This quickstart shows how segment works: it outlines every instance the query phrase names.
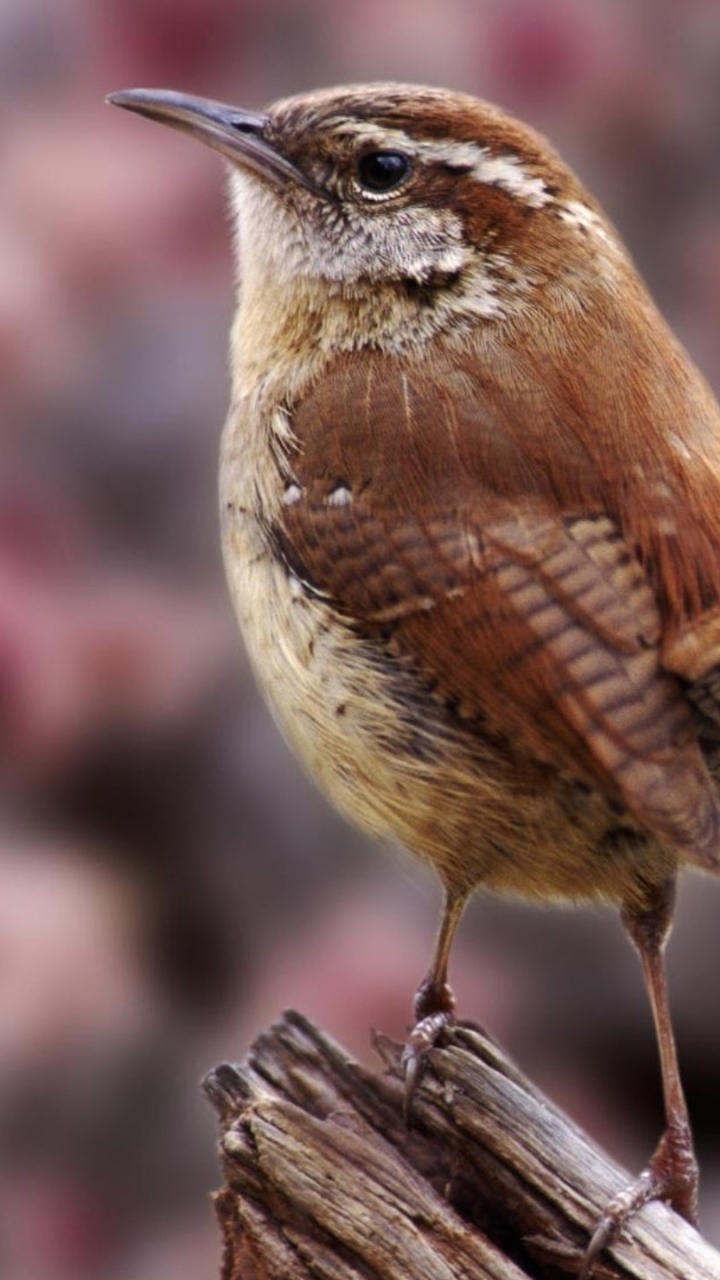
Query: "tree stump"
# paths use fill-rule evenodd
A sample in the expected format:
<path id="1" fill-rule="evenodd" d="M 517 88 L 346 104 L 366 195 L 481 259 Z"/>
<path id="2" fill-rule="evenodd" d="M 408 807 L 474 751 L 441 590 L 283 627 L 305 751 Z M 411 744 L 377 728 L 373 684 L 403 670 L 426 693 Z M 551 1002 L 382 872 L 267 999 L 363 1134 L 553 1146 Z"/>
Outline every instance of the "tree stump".
<path id="1" fill-rule="evenodd" d="M 495 1044 L 474 1026 L 458 1025 L 432 1053 L 413 1104 L 411 1127 L 403 1120 L 403 1090 L 398 1069 L 401 1047 L 376 1036 L 386 1072 L 376 1075 L 349 1059 L 339 1046 L 297 1013 L 289 1013 L 254 1044 L 240 1066 L 221 1065 L 209 1074 L 204 1087 L 221 1120 L 220 1149 L 225 1186 L 214 1198 L 224 1241 L 222 1280 L 522 1280 L 554 1280 L 576 1273 L 601 1208 L 631 1179 L 528 1082 Z M 664 1205 L 654 1203 L 640 1211 L 595 1268 L 598 1280 L 720 1280 L 720 1257 L 693 1229 Z"/>

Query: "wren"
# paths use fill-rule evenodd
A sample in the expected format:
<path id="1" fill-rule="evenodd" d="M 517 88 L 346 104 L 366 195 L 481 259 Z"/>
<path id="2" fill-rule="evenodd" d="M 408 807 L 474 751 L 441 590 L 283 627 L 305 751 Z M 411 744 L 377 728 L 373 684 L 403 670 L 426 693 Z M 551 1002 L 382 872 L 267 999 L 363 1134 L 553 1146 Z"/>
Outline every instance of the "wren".
<path id="1" fill-rule="evenodd" d="M 415 998 L 415 1025 L 405 1052 L 408 1096 L 416 1085 L 425 1053 L 455 1014 L 447 957 L 466 900 L 478 886 L 534 899 L 615 902 L 641 961 L 656 1026 L 664 1091 L 666 1129 L 644 1175 L 602 1215 L 583 1263 L 586 1277 L 615 1231 L 648 1199 L 664 1198 L 692 1223 L 697 1219 L 697 1167 L 677 1063 L 663 963 L 679 867 L 718 868 L 720 828 L 720 413 L 708 387 L 654 306 L 617 232 L 571 170 L 539 134 L 485 102 L 439 89 L 380 84 L 326 90 L 284 100 L 261 114 L 169 91 L 133 90 L 113 95 L 111 102 L 192 134 L 228 160 L 240 265 L 239 305 L 231 336 L 232 400 L 223 438 L 220 487 L 223 548 L 230 589 L 256 677 L 284 733 L 332 801 L 372 837 L 394 837 L 435 868 L 445 892 L 444 912 L 430 969 Z"/>

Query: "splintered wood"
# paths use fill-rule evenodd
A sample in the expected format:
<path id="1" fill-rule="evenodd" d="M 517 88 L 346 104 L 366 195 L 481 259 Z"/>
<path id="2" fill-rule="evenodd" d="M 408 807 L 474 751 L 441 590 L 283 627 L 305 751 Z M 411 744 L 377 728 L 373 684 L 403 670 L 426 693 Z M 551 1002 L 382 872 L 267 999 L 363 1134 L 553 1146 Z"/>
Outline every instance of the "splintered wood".
<path id="1" fill-rule="evenodd" d="M 512 1063 L 477 1029 L 461 1026 L 447 1037 L 447 1046 L 433 1051 L 414 1104 L 410 1129 L 403 1121 L 403 1089 L 399 1071 L 400 1047 L 377 1036 L 376 1043 L 387 1073 L 376 1075 L 348 1059 L 340 1047 L 301 1016 L 291 1012 L 257 1040 L 240 1066 L 221 1065 L 208 1076 L 204 1087 L 221 1120 L 220 1150 L 225 1186 L 214 1198 L 224 1241 L 222 1280 L 529 1280 L 554 1280 L 577 1273 L 588 1239 L 605 1203 L 631 1179 L 525 1080 Z M 640 1212 L 596 1268 L 597 1280 L 720 1280 L 720 1257 L 684 1222 L 663 1205 L 652 1204 Z"/>

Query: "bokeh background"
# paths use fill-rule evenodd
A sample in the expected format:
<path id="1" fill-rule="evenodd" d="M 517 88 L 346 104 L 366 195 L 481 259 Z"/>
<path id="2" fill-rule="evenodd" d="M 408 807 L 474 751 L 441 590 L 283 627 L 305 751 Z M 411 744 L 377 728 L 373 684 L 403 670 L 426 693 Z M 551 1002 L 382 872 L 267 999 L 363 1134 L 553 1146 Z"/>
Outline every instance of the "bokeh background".
<path id="1" fill-rule="evenodd" d="M 252 106 L 325 83 L 390 78 L 445 84 L 495 99 L 547 132 L 609 208 L 668 316 L 715 387 L 720 387 L 720 7 L 715 0 L 54 0 L 0 0 L 0 753 L 0 1272 L 5 1280 L 192 1280 L 217 1275 L 218 1249 L 206 1192 L 216 1183 L 213 1119 L 197 1084 L 213 1062 L 242 1055 L 252 1036 L 288 1005 L 303 1009 L 370 1062 L 369 1027 L 402 1036 L 434 931 L 438 894 L 422 871 L 365 844 L 330 811 L 287 752 L 254 690 L 225 596 L 216 535 L 215 458 L 227 395 L 226 334 L 234 300 L 222 165 L 190 140 L 103 106 L 105 92 L 138 84 L 180 88 Z M 639 1169 L 660 1131 L 656 1053 L 637 964 L 612 912 L 541 910 L 486 900 L 470 911 L 454 954 L 453 975 L 462 1012 L 489 1026 L 540 1083 L 620 1158 Z M 719 988 L 720 890 L 697 878 L 684 884 L 670 964 L 681 1056 L 704 1172 L 704 1222 L 710 1237 L 720 1243 Z"/>

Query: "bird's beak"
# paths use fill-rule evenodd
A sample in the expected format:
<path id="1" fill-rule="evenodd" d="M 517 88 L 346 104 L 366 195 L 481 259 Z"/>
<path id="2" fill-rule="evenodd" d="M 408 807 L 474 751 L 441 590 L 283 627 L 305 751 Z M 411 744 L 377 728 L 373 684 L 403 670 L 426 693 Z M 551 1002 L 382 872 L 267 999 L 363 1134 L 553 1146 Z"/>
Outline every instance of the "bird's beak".
<path id="1" fill-rule="evenodd" d="M 278 150 L 264 137 L 269 121 L 268 116 L 206 99 L 169 90 L 131 89 L 110 94 L 106 100 L 111 104 L 132 111 L 190 134 L 221 154 L 230 161 L 280 185 L 290 182 L 303 186 L 318 194 L 323 194 Z"/>

